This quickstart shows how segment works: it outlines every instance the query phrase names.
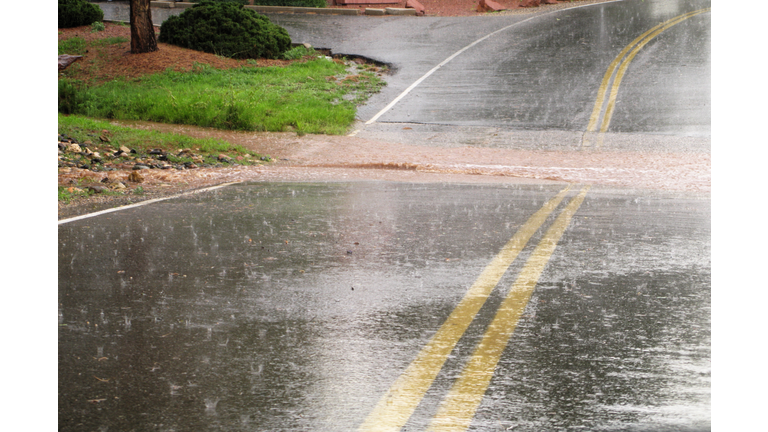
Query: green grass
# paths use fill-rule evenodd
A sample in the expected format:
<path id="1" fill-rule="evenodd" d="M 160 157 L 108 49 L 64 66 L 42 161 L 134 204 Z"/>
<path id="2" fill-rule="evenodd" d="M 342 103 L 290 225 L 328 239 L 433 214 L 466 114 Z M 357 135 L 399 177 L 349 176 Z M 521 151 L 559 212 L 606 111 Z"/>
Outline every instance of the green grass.
<path id="1" fill-rule="evenodd" d="M 322 58 L 318 58 L 284 67 L 259 67 L 245 66 L 237 69 L 219 70 L 201 64 L 192 72 L 168 71 L 134 80 L 115 80 L 95 87 L 75 86 L 73 98 L 79 100 L 70 108 L 73 113 L 95 118 L 154 121 L 167 123 L 195 125 L 223 129 L 260 131 L 279 131 L 294 130 L 300 133 L 343 134 L 354 120 L 357 105 L 365 101 L 371 93 L 378 91 L 385 83 L 374 74 L 367 72 L 354 72 L 354 79 L 342 80 L 347 73 L 347 66 Z"/>
<path id="2" fill-rule="evenodd" d="M 82 189 L 72 187 L 62 186 L 58 186 L 58 201 L 64 203 L 68 203 L 72 200 L 77 197 L 81 197 L 88 196 L 92 194 L 90 191 Z"/>
<path id="3" fill-rule="evenodd" d="M 106 121 L 92 119 L 75 115 L 58 115 L 58 134 L 75 139 L 78 143 L 90 140 L 96 143 L 103 130 L 109 131 L 110 144 L 116 151 L 121 145 L 135 150 L 139 153 L 143 153 L 151 149 L 161 149 L 169 151 L 183 149 L 194 149 L 204 156 L 217 155 L 221 153 L 226 153 L 231 156 L 244 155 L 249 155 L 259 160 L 262 156 L 238 145 L 233 145 L 224 141 L 213 139 L 200 139 L 178 134 L 158 132 L 115 125 Z"/>
<path id="4" fill-rule="evenodd" d="M 292 60 L 299 59 L 305 56 L 311 55 L 312 56 L 318 56 L 317 52 L 312 48 L 308 48 L 303 45 L 299 45 L 283 53 L 283 58 L 287 60 Z"/>
<path id="5" fill-rule="evenodd" d="M 116 37 L 110 37 L 96 40 L 89 43 L 83 38 L 79 36 L 75 36 L 58 42 L 58 55 L 66 54 L 75 55 L 84 55 L 89 47 L 101 47 L 109 45 L 122 43 L 131 41 L 127 38 L 118 36 Z"/>
<path id="6" fill-rule="evenodd" d="M 103 46 L 122 43 L 126 42 L 130 42 L 130 39 L 125 37 L 119 36 L 111 37 L 96 40 L 90 43 L 93 46 Z"/>
<path id="7" fill-rule="evenodd" d="M 58 55 L 68 54 L 71 55 L 84 55 L 87 48 L 87 45 L 85 39 L 78 36 L 77 36 L 58 42 Z"/>

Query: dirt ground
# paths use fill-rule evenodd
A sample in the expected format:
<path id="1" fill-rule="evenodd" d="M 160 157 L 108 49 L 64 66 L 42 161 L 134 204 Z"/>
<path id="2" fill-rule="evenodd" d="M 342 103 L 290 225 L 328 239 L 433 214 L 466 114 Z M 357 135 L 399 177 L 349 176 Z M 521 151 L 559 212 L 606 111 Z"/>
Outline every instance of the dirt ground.
<path id="1" fill-rule="evenodd" d="M 568 152 L 510 150 L 472 147 L 456 148 L 429 147 L 377 141 L 345 136 L 311 135 L 299 136 L 295 133 L 234 132 L 179 125 L 172 125 L 143 122 L 113 122 L 118 124 L 201 137 L 217 137 L 276 158 L 276 162 L 264 166 L 173 170 L 144 170 L 143 195 L 97 195 L 76 199 L 67 204 L 59 203 L 58 210 L 60 219 L 150 199 L 174 195 L 229 182 L 256 181 L 302 181 L 377 180 L 413 182 L 575 182 L 634 188 L 710 192 L 710 154 L 642 154 L 613 151 Z M 131 76 L 162 71 L 169 67 L 179 70 L 192 68 L 193 62 L 204 62 L 219 67 L 237 67 L 242 62 L 161 44 L 157 53 L 130 55 L 128 43 L 112 45 L 120 59 L 99 69 L 101 74 L 91 78 L 99 81 L 121 74 Z M 58 185 L 69 185 L 78 180 L 100 181 L 106 176 L 122 180 L 130 174 L 128 170 L 99 173 L 77 168 L 59 168 Z M 419 0 L 431 15 L 468 15 L 476 0 Z M 119 36 L 130 37 L 129 27 L 107 23 L 105 32 L 91 33 L 89 27 L 59 30 L 59 39 L 78 35 L 86 38 Z M 509 11 L 501 13 L 530 13 L 609 0 L 584 0 Z M 280 63 L 264 60 L 263 65 Z M 506 6 L 514 1 L 499 1 Z"/>

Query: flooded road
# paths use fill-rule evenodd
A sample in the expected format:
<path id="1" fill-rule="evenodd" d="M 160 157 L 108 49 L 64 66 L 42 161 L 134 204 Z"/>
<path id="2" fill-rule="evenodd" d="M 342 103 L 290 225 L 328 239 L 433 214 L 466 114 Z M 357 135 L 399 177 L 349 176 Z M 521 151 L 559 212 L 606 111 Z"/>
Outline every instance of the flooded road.
<path id="1" fill-rule="evenodd" d="M 563 186 L 410 184 L 383 182 L 324 183 L 262 183 L 244 184 L 60 225 L 59 235 L 59 430 L 357 430 L 394 382 L 425 346 L 509 239 L 529 224 L 525 221 L 563 190 Z M 591 430 L 703 430 L 709 425 L 709 229 L 708 198 L 591 188 L 573 216 L 539 280 L 472 422 L 472 430 L 546 430 L 581 427 Z M 424 430 L 505 296 L 555 217 L 579 191 L 575 186 L 526 244 L 462 335 L 405 425 L 406 430 Z"/>
<path id="2" fill-rule="evenodd" d="M 331 17 L 282 16 L 274 20 L 302 42 L 366 56 L 395 65 L 386 89 L 362 107 L 353 137 L 326 137 L 222 132 L 236 143 L 280 158 L 270 167 L 234 168 L 225 173 L 233 186 L 59 224 L 58 239 L 58 430 L 241 431 L 471 430 L 482 431 L 710 431 L 711 327 L 709 80 L 709 1 L 615 1 L 538 17 L 500 16 L 486 19 Z M 365 125 L 406 88 L 450 56 L 493 32 L 500 32 L 437 69 L 376 121 Z M 622 82 L 619 52 L 636 52 Z M 632 41 L 665 22 L 670 25 L 650 40 Z M 180 126 L 164 126 L 212 136 L 218 133 Z"/>

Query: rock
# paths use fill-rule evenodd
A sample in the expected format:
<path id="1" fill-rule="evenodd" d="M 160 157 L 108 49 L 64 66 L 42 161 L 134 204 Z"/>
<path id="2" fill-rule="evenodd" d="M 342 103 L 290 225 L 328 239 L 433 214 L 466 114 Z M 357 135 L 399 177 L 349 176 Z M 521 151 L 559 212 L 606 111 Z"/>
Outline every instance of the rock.
<path id="1" fill-rule="evenodd" d="M 141 170 L 150 169 L 150 167 L 146 165 L 140 164 L 136 164 L 133 166 L 133 170 Z"/>
<path id="2" fill-rule="evenodd" d="M 223 162 L 230 163 L 232 160 L 232 158 L 225 154 L 219 154 L 217 158 L 218 161 Z"/>
<path id="3" fill-rule="evenodd" d="M 520 7 L 539 7 L 541 2 L 539 1 L 541 0 L 523 0 L 520 5 Z"/>
<path id="4" fill-rule="evenodd" d="M 126 189 L 126 185 L 124 183 L 120 182 L 116 182 L 111 185 L 111 188 L 114 189 L 119 190 Z M 138 174 L 136 173 L 131 173 L 134 174 Z"/>
<path id="5" fill-rule="evenodd" d="M 477 8 L 477 12 L 489 12 L 506 10 L 506 8 L 500 4 L 492 0 L 480 0 Z"/>
<path id="6" fill-rule="evenodd" d="M 70 153 L 78 153 L 82 152 L 82 151 L 81 147 L 77 144 L 70 144 L 66 147 L 66 151 Z"/>
<path id="7" fill-rule="evenodd" d="M 79 55 L 68 55 L 58 55 L 58 70 L 63 70 L 75 62 L 83 57 Z"/>
<path id="8" fill-rule="evenodd" d="M 88 189 L 95 192 L 96 193 L 102 193 L 108 191 L 108 188 L 104 186 L 98 185 L 91 185 L 86 188 Z"/>
<path id="9" fill-rule="evenodd" d="M 312 49 L 312 45 L 308 43 L 303 43 L 303 46 L 307 49 Z"/>
<path id="10" fill-rule="evenodd" d="M 144 177 L 140 174 L 138 172 L 134 171 L 129 174 L 127 180 L 131 182 L 138 183 L 140 183 L 144 181 Z"/>
<path id="11" fill-rule="evenodd" d="M 422 4 L 415 0 L 407 0 L 405 6 L 407 8 L 411 8 L 416 10 L 416 15 L 421 16 L 425 15 L 425 8 Z"/>
<path id="12" fill-rule="evenodd" d="M 407 15 L 411 15 L 415 16 L 418 12 L 414 9 L 410 8 L 396 8 L 386 7 L 385 11 L 387 15 L 395 15 L 400 16 Z"/>
<path id="13" fill-rule="evenodd" d="M 128 154 L 132 153 L 133 151 L 125 146 L 120 146 L 119 149 L 120 152 Z"/>

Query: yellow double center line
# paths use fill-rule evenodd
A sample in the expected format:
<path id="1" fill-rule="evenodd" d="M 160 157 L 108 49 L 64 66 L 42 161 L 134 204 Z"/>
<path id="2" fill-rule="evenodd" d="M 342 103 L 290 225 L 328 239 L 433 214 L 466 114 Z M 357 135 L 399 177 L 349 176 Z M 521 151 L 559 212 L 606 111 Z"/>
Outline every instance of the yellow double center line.
<path id="1" fill-rule="evenodd" d="M 481 274 L 458 305 L 437 332 L 382 398 L 360 427 L 359 431 L 399 431 L 406 423 L 432 384 L 450 354 L 505 272 L 534 234 L 570 191 L 569 185 L 545 204 L 522 226 Z M 542 271 L 572 216 L 581 204 L 588 190 L 588 185 L 569 203 L 549 229 L 529 259 L 467 366 L 462 376 L 446 399 L 433 425 L 441 430 L 452 425 L 468 425 L 486 389 L 499 358 Z"/>
<path id="2" fill-rule="evenodd" d="M 588 138 L 592 133 L 596 132 L 598 123 L 600 123 L 598 146 L 602 141 L 602 134 L 606 132 L 609 126 L 614 109 L 619 88 L 624 75 L 630 63 L 635 56 L 647 43 L 667 29 L 687 19 L 702 13 L 708 12 L 712 8 L 706 8 L 683 14 L 661 23 L 642 34 L 623 49 L 609 65 L 601 83 L 593 110 L 588 123 L 587 130 L 583 145 L 588 147 L 590 143 Z M 603 109 L 606 101 L 606 94 L 609 94 L 604 114 Z M 607 92 L 610 85 L 610 93 Z M 602 122 L 600 122 L 602 112 Z"/>

